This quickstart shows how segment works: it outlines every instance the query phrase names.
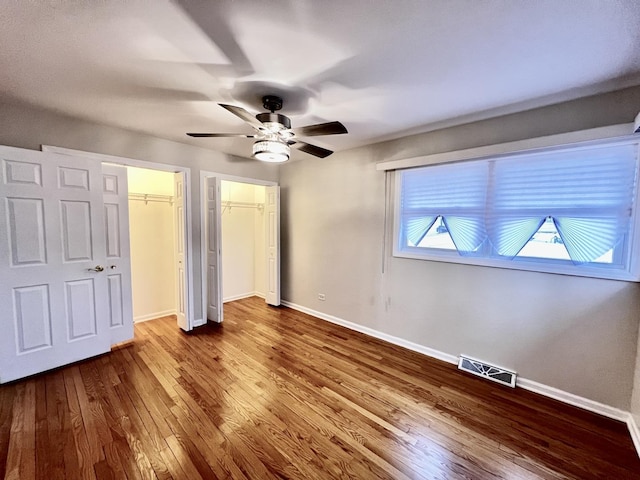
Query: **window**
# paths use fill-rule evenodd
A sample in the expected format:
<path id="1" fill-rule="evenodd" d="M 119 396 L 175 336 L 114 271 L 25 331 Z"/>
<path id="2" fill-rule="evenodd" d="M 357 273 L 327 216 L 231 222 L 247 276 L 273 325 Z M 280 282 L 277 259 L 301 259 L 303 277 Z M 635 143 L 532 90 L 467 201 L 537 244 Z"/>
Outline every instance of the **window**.
<path id="1" fill-rule="evenodd" d="M 638 169 L 638 139 L 631 141 L 576 147 L 554 147 L 543 152 L 527 153 L 402 170 L 397 173 L 396 239 L 394 252 L 396 256 L 606 278 L 637 280 L 632 254 Z"/>

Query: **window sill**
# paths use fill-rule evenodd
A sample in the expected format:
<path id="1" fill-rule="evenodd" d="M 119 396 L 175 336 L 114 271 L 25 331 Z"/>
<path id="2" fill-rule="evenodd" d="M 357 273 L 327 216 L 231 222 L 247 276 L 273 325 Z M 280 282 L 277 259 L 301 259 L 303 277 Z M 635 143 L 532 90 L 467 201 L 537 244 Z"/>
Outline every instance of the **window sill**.
<path id="1" fill-rule="evenodd" d="M 623 268 L 588 266 L 576 266 L 569 263 L 565 264 L 540 262 L 535 259 L 519 259 L 509 260 L 481 257 L 462 257 L 456 252 L 443 251 L 442 253 L 426 253 L 420 249 L 408 248 L 401 251 L 394 247 L 393 257 L 458 264 L 534 272 L 591 278 L 633 282 L 640 282 L 640 275 L 628 271 Z"/>

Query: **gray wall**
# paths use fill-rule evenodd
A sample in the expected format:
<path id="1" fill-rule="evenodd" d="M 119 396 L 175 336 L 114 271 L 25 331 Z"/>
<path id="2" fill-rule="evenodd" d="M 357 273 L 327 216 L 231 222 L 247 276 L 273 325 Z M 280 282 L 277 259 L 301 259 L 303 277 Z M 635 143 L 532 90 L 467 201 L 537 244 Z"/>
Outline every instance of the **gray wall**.
<path id="1" fill-rule="evenodd" d="M 639 334 L 638 345 L 636 363 L 634 381 L 633 392 L 631 404 L 631 413 L 636 426 L 640 431 L 640 336 Z"/>
<path id="2" fill-rule="evenodd" d="M 192 244 L 194 271 L 194 315 L 196 319 L 202 318 L 200 238 L 200 170 L 272 181 L 278 181 L 278 166 L 249 161 L 210 150 L 85 121 L 62 115 L 5 99 L 0 99 L 0 145 L 4 145 L 39 150 L 41 145 L 51 145 L 160 163 L 182 166 L 191 168 L 191 183 L 192 199 L 191 212 L 193 229 L 192 236 Z"/>
<path id="3" fill-rule="evenodd" d="M 516 370 L 522 377 L 624 410 L 630 409 L 638 342 L 638 310 L 640 306 L 640 286 L 631 283 L 390 257 L 390 237 L 384 242 L 385 173 L 376 171 L 374 162 L 455 150 L 633 121 L 640 108 L 640 87 L 437 131 L 334 154 L 325 160 L 307 159 L 282 166 L 280 178 L 282 188 L 283 296 L 285 300 L 453 355 L 463 353 Z M 317 300 L 318 293 L 326 294 L 326 301 Z"/>

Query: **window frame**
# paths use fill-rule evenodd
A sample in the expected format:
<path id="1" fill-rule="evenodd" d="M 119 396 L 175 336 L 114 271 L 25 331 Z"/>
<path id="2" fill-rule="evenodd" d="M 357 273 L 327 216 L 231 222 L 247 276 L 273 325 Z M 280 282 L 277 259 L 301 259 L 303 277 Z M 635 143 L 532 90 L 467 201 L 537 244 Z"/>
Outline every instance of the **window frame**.
<path id="1" fill-rule="evenodd" d="M 567 144 L 560 144 L 546 147 L 487 155 L 453 162 L 440 162 L 420 166 L 398 169 L 393 172 L 394 178 L 392 182 L 393 188 L 393 257 L 497 268 L 555 274 L 636 282 L 640 282 L 640 206 L 640 136 L 632 135 L 612 139 L 592 140 Z M 461 256 L 457 250 L 406 246 L 406 235 L 401 229 L 401 217 L 402 171 L 451 163 L 463 163 L 496 160 L 507 157 L 521 157 L 569 149 L 636 144 L 636 188 L 629 232 L 624 238 L 622 246 L 614 250 L 614 259 L 617 255 L 622 261 L 618 269 L 615 265 L 592 263 L 577 265 L 568 260 L 548 259 L 533 257 L 516 257 L 512 259 L 493 256 Z"/>

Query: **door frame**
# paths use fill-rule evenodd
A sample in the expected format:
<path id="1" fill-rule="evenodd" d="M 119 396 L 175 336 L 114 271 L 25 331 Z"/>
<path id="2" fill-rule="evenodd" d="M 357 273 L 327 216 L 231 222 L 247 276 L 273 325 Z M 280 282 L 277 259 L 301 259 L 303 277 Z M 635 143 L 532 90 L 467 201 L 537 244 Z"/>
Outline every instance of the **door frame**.
<path id="1" fill-rule="evenodd" d="M 192 234 L 191 193 L 191 169 L 187 167 L 171 164 L 160 163 L 117 156 L 48 145 L 42 145 L 42 151 L 74 156 L 79 156 L 87 158 L 97 159 L 104 163 L 108 163 L 120 165 L 157 170 L 175 173 L 182 173 L 184 177 L 185 219 L 185 226 L 186 240 L 185 244 L 186 266 L 185 298 L 187 299 L 186 310 L 186 316 L 189 329 L 207 322 L 195 322 L 194 315 L 193 281 Z"/>
<path id="2" fill-rule="evenodd" d="M 200 170 L 200 205 L 201 217 L 200 221 L 201 239 L 201 252 L 202 292 L 203 324 L 207 324 L 207 277 L 206 224 L 206 218 L 207 212 L 206 205 L 207 199 L 206 178 L 214 177 L 220 180 L 264 186 L 279 186 L 279 182 L 246 177 L 244 177 L 208 171 Z M 221 224 L 221 218 L 222 212 L 218 209 L 216 212 L 218 224 Z M 220 307 L 223 308 L 223 302 Z"/>

